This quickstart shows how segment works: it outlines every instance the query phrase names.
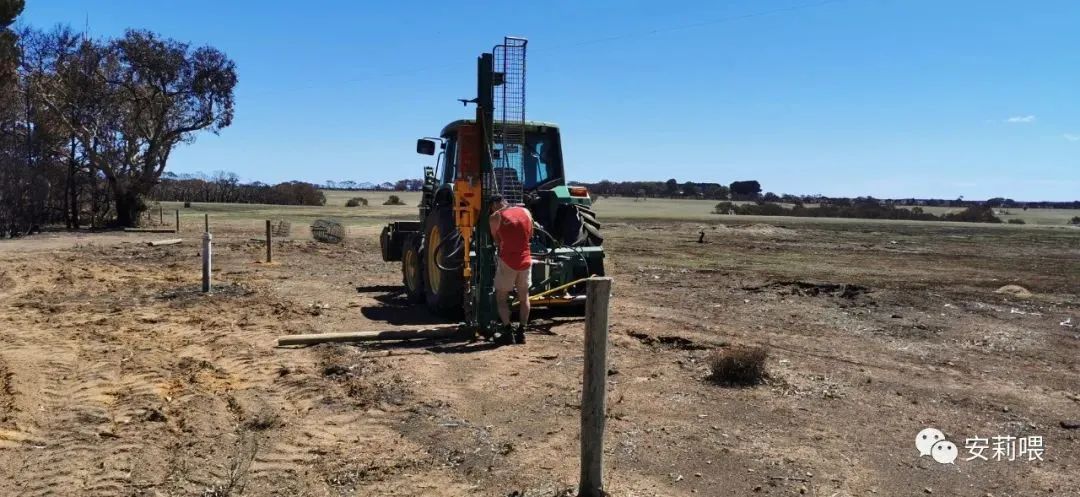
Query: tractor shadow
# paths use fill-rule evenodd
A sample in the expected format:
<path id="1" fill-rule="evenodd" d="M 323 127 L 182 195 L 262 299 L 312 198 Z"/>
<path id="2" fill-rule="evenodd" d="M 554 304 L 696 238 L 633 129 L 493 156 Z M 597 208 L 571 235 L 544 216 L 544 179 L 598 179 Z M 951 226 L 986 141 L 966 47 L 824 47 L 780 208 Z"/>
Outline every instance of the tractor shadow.
<path id="1" fill-rule="evenodd" d="M 357 293 L 379 293 L 373 297 L 380 305 L 361 307 L 361 314 L 369 320 L 384 322 L 391 325 L 434 325 L 434 327 L 451 327 L 459 325 L 459 321 L 433 314 L 423 304 L 410 304 L 402 287 L 386 285 L 358 286 Z M 422 349 L 435 353 L 455 354 L 488 351 L 504 346 L 496 343 L 470 338 L 460 338 L 452 337 L 365 343 L 364 347 L 370 350 L 399 350 Z M 527 336 L 546 335 L 559 335 L 552 329 L 563 325 L 584 322 L 584 318 L 566 312 L 560 309 L 533 309 Z"/>
<path id="2" fill-rule="evenodd" d="M 356 287 L 358 293 L 379 293 L 373 297 L 381 305 L 363 306 L 360 310 L 362 315 L 369 320 L 383 322 L 392 325 L 426 325 L 449 324 L 455 323 L 457 321 L 433 314 L 425 306 L 413 304 L 409 302 L 402 287 L 386 285 Z"/>

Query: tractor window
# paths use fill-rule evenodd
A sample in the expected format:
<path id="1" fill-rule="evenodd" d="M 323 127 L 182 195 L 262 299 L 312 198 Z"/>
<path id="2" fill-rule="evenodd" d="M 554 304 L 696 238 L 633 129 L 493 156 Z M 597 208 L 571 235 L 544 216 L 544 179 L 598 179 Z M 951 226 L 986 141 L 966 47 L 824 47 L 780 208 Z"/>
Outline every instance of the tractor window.
<path id="1" fill-rule="evenodd" d="M 521 167 L 520 173 L 523 173 L 523 178 L 519 178 L 525 190 L 532 189 L 553 179 L 562 178 L 563 168 L 558 130 L 550 128 L 542 132 L 536 131 L 530 132 L 526 135 L 524 147 L 514 147 L 508 151 L 504 150 L 502 144 L 495 144 L 493 151 L 494 167 L 498 168 L 505 164 L 514 169 Z M 444 169 L 441 176 L 444 183 L 452 183 L 455 179 L 457 163 L 457 138 L 455 134 L 448 138 L 445 152 Z"/>
<path id="2" fill-rule="evenodd" d="M 562 174 L 562 162 L 559 139 L 557 131 L 549 130 L 545 132 L 534 132 L 526 135 L 524 166 L 524 189 L 532 189 L 554 178 L 560 178 Z"/>
<path id="3" fill-rule="evenodd" d="M 456 133 L 448 138 L 445 152 L 442 176 L 442 183 L 452 183 L 455 179 L 457 162 L 456 145 L 457 139 Z"/>

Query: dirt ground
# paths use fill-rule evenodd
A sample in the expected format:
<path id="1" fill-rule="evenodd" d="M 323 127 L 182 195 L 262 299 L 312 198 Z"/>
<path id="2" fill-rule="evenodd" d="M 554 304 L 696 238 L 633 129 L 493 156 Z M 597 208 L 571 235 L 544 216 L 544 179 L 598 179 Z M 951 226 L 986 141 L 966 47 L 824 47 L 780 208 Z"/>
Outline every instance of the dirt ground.
<path id="1" fill-rule="evenodd" d="M 215 295 L 198 293 L 199 246 L 193 232 L 179 245 L 151 248 L 141 242 L 172 235 L 54 234 L 0 243 L 0 495 L 115 496 L 324 496 L 403 495 L 573 496 L 577 477 L 583 322 L 579 318 L 540 316 L 525 346 L 454 342 L 276 348 L 274 339 L 283 334 L 419 328 L 439 321 L 403 301 L 398 264 L 380 261 L 375 227 L 356 227 L 342 247 L 298 238 L 277 242 L 274 265 L 256 263 L 263 253 L 255 224 L 217 229 Z M 605 225 L 609 275 L 614 276 L 606 444 L 606 487 L 614 495 L 1009 496 L 1080 495 L 1080 432 L 1062 422 L 1080 419 L 1080 230 L 890 224 L 752 225 L 630 222 Z M 710 384 L 705 359 L 714 349 L 761 344 L 769 349 L 768 381 L 756 387 L 734 388 Z M 966 461 L 965 438 L 1043 436 L 1043 460 Z M 955 465 L 919 456 L 914 437 L 925 427 L 937 427 L 960 448 Z M 1024 291 L 996 292 L 1005 285 L 1019 285 Z M 703 227 L 707 244 L 693 243 Z"/>

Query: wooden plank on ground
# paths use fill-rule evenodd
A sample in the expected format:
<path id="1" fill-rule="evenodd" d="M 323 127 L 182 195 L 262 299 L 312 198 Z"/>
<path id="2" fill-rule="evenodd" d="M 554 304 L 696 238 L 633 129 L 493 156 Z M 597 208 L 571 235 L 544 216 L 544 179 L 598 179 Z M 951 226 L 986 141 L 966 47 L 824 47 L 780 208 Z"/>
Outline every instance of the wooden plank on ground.
<path id="1" fill-rule="evenodd" d="M 160 228 L 125 228 L 123 231 L 133 233 L 176 233 L 175 229 L 169 228 L 170 229 Z"/>
<path id="2" fill-rule="evenodd" d="M 429 339 L 451 338 L 463 335 L 459 327 L 454 326 L 434 329 L 412 330 L 393 330 L 370 332 L 352 332 L 294 335 L 283 336 L 278 339 L 278 346 L 295 345 L 309 345 L 321 343 L 357 342 L 366 341 Z"/>
<path id="3" fill-rule="evenodd" d="M 158 246 L 173 245 L 181 243 L 183 239 L 176 238 L 178 239 L 169 239 L 152 241 L 148 242 L 148 245 L 154 247 Z"/>

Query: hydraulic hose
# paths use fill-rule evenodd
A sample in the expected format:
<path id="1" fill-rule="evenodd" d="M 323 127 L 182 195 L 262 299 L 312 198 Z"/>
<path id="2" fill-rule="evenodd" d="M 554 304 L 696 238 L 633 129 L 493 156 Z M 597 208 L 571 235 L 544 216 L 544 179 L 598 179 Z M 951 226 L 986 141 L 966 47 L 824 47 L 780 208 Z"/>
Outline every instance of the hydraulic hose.
<path id="1" fill-rule="evenodd" d="M 446 271 L 456 271 L 462 269 L 462 265 L 460 264 L 455 268 L 448 268 L 443 266 L 440 261 L 439 255 L 445 243 L 452 240 L 459 242 L 461 241 L 461 235 L 459 231 L 454 231 L 453 235 L 442 240 L 440 242 L 434 249 L 435 262 L 439 269 Z M 454 251 L 443 257 L 454 257 L 462 250 L 463 244 L 459 243 L 458 244 Z"/>
<path id="2" fill-rule="evenodd" d="M 575 252 L 581 259 L 586 269 L 586 274 L 591 274 L 587 258 L 583 254 L 578 247 L 568 246 L 564 244 L 542 228 L 539 224 L 534 222 L 534 229 L 545 235 L 556 245 L 561 248 L 569 248 Z"/>

